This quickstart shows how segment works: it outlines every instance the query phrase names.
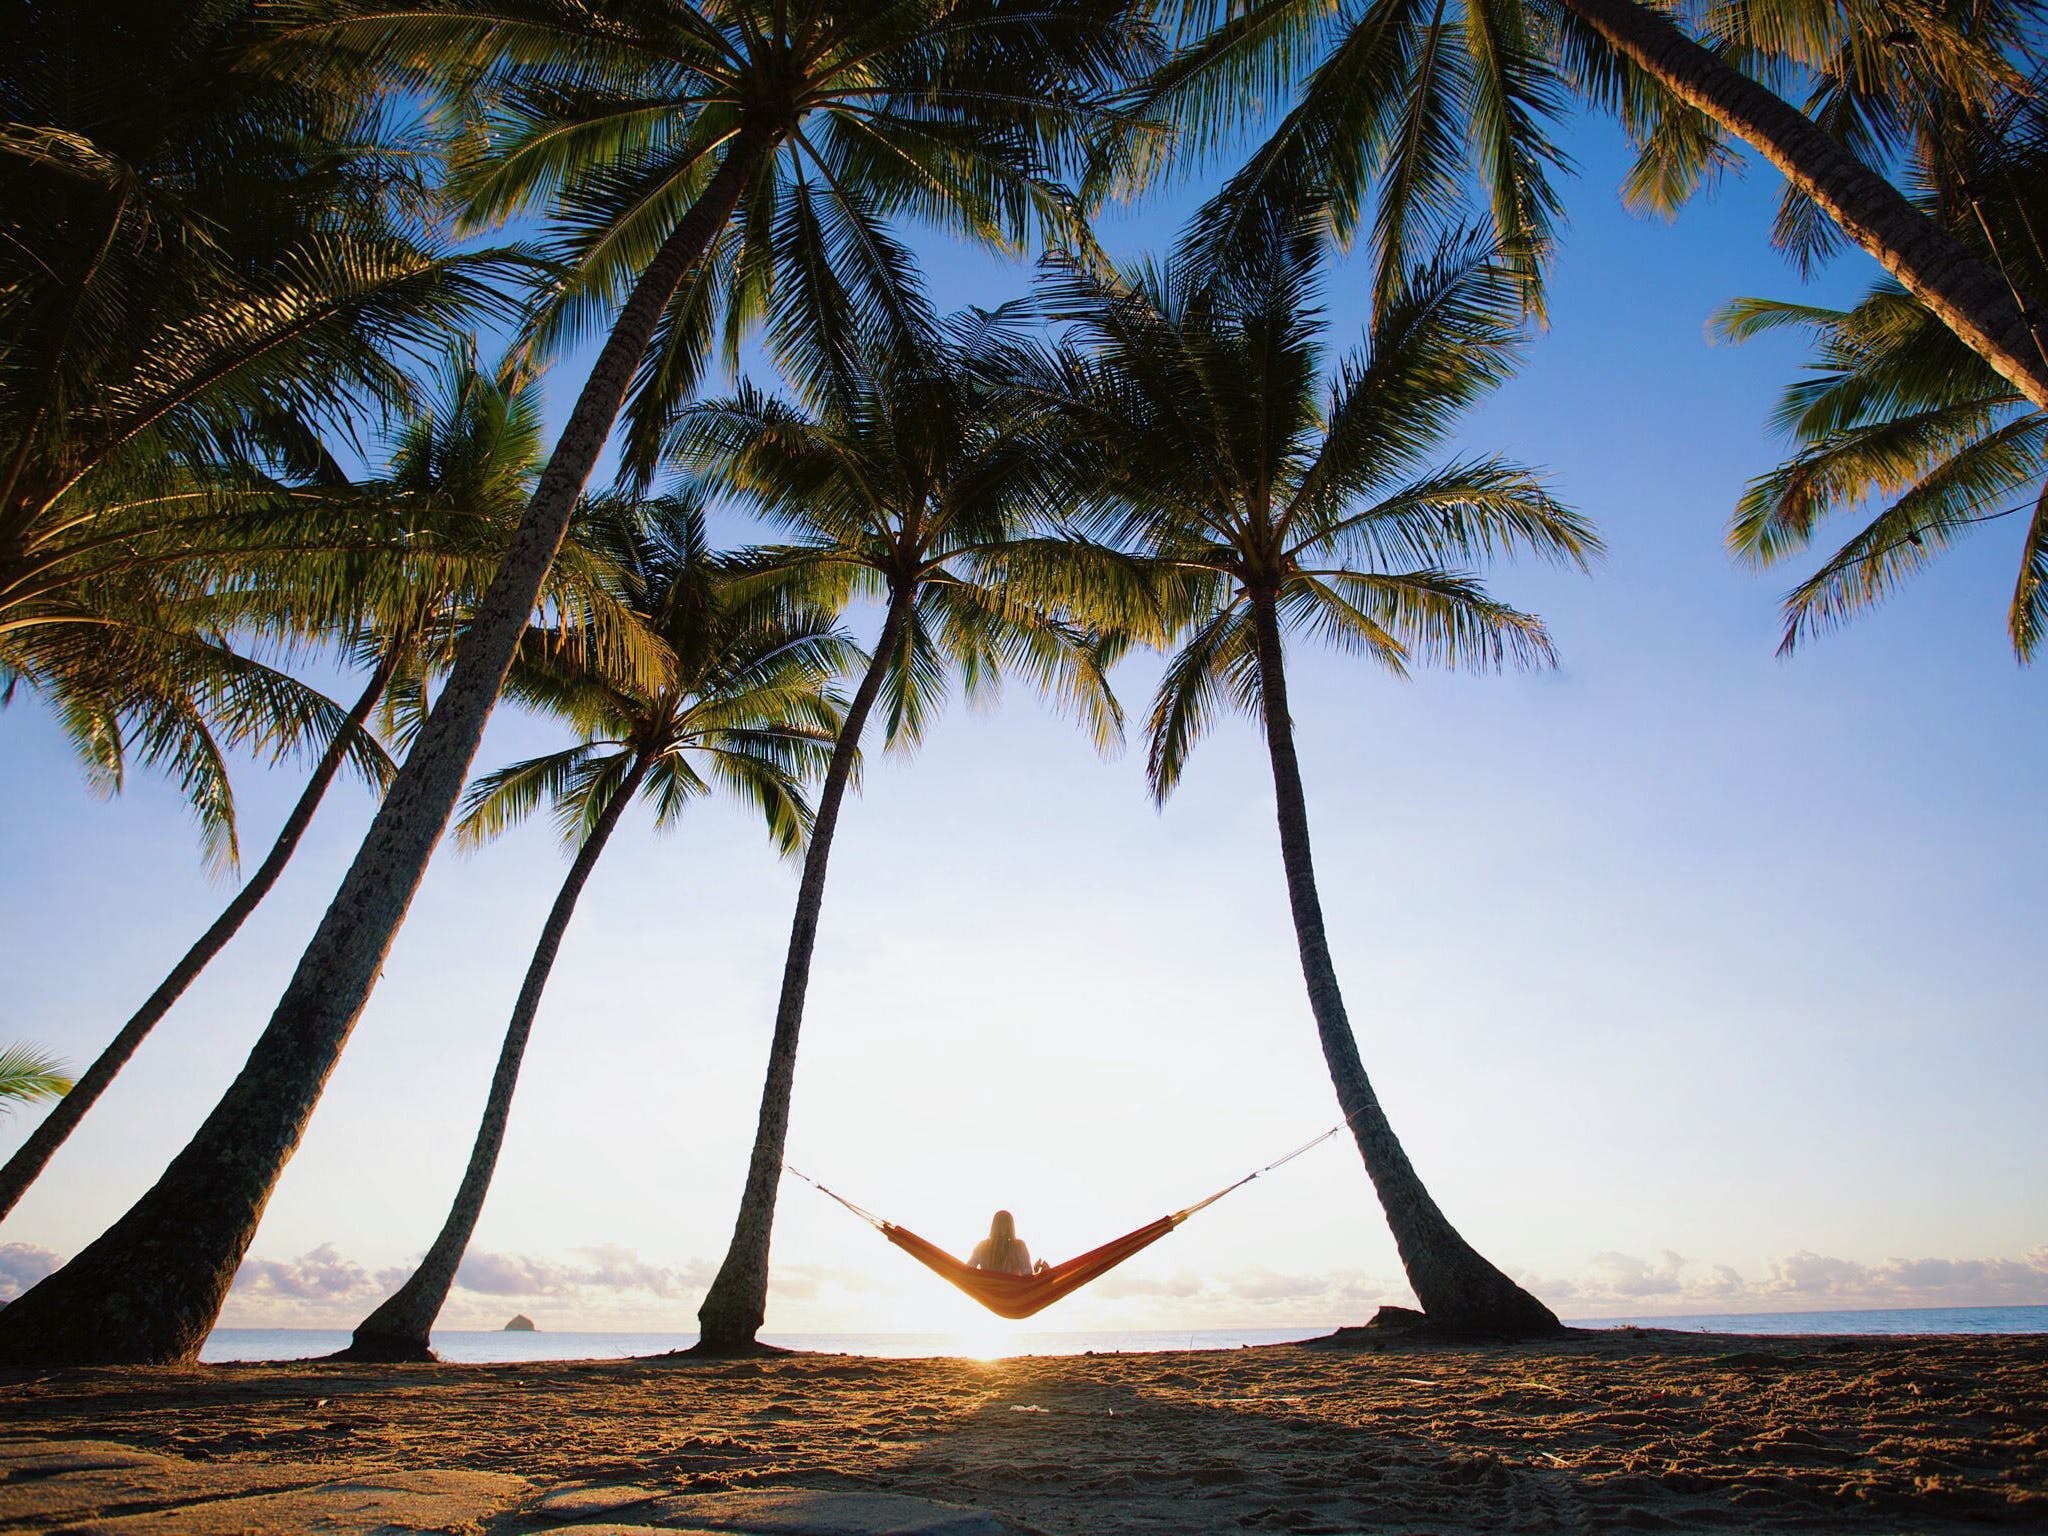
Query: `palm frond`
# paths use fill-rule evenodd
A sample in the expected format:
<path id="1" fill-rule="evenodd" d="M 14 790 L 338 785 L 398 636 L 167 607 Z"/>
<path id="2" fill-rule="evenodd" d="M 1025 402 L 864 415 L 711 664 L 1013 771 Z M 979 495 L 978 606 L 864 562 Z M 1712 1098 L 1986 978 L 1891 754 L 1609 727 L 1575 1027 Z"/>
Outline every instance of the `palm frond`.
<path id="1" fill-rule="evenodd" d="M 0 1111 L 18 1105 L 60 1098 L 72 1088 L 73 1082 L 65 1065 L 56 1058 L 30 1045 L 15 1044 L 0 1048 Z"/>

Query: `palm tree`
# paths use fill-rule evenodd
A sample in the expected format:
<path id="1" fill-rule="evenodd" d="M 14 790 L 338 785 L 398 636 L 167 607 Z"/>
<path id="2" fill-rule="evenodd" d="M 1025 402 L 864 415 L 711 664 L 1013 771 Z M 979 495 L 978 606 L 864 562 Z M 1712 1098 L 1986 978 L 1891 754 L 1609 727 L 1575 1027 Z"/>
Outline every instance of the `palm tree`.
<path id="1" fill-rule="evenodd" d="M 2048 407 L 2048 359 L 2029 298 L 1912 203 L 1861 156 L 1890 158 L 1913 137 L 1927 92 L 1988 101 L 2016 83 L 2010 58 L 2031 24 L 2024 6 L 1919 7 L 1888 0 L 1795 0 L 1714 8 L 1700 14 L 1697 40 L 1668 9 L 1638 0 L 1363 0 L 1334 6 L 1327 0 L 1188 1 L 1174 8 L 1193 43 L 1162 68 L 1139 98 L 1147 115 L 1192 130 L 1198 147 L 1218 147 L 1243 131 L 1245 100 L 1288 99 L 1280 124 L 1205 212 L 1212 237 L 1236 230 L 1255 242 L 1263 213 L 1317 204 L 1344 235 L 1371 220 L 1381 297 L 1389 296 L 1423 251 L 1464 214 L 1463 179 L 1476 171 L 1503 255 L 1537 308 L 1558 205 L 1550 174 L 1565 162 L 1546 131 L 1572 93 L 1620 117 L 1645 153 L 1627 188 L 1638 204 L 1668 211 L 1735 159 L 1727 141 L 1746 142 L 1783 174 L 1790 188 L 1778 235 L 1802 255 L 1822 249 L 1815 213 L 1831 221 L 2036 406 Z M 1104 173 L 1137 186 L 1171 158 L 1175 141 L 1155 132 L 1129 138 Z M 1810 118 L 1772 87 L 1806 88 Z"/>
<path id="2" fill-rule="evenodd" d="M 1716 320 L 1721 334 L 1737 341 L 1786 327 L 1811 333 L 1815 348 L 1805 376 L 1784 390 L 1774 421 L 1799 447 L 1781 466 L 1751 481 L 1732 518 L 1727 541 L 1737 558 L 1767 569 L 1809 549 L 1831 516 L 1856 511 L 1863 524 L 1785 599 L 1780 655 L 1883 601 L 1904 582 L 1979 527 L 2019 515 L 2029 520 L 2006 624 L 2016 657 L 2024 664 L 2038 653 L 2048 616 L 2048 418 L 1899 285 L 1880 279 L 1855 305 L 1841 309 L 1752 298 L 1736 300 Z M 1936 133 L 1923 195 L 1926 207 L 2027 291 L 2048 291 L 2048 262 L 2033 215 L 2048 184 L 2048 113 L 2035 90 L 1974 131 Z"/>
<path id="3" fill-rule="evenodd" d="M 500 1152 L 525 1049 L 548 977 L 580 894 L 627 806 L 640 794 L 654 802 L 658 827 L 674 822 L 689 801 L 719 788 L 752 804 L 785 855 L 798 850 L 812 816 L 800 780 L 824 768 L 844 706 L 829 680 L 859 657 L 824 612 L 789 603 L 772 591 L 737 591 L 732 563 L 711 551 L 696 500 L 664 499 L 645 503 L 601 502 L 599 521 L 622 527 L 633 575 L 633 606 L 665 646 L 669 667 L 655 687 L 538 652 L 511 674 L 512 694 L 569 720 L 580 737 L 576 745 L 487 774 L 471 788 L 457 840 L 476 847 L 549 801 L 576 854 L 548 916 L 513 1010 L 469 1162 L 447 1219 L 424 1258 L 402 1286 L 358 1325 L 344 1359 L 431 1360 L 430 1336 L 481 1213 Z"/>
<path id="4" fill-rule="evenodd" d="M 1026 365 L 1024 388 L 1059 405 L 1098 454 L 1100 484 L 1079 525 L 1108 544 L 1157 559 L 1182 574 L 1185 636 L 1170 657 L 1150 713 L 1148 775 L 1161 802 L 1179 782 L 1188 754 L 1221 710 L 1252 712 L 1264 726 L 1274 783 L 1283 863 L 1308 997 L 1337 1095 L 1393 1232 L 1410 1281 L 1431 1321 L 1447 1332 L 1521 1335 L 1556 1329 L 1555 1316 L 1477 1253 L 1453 1228 L 1416 1175 L 1373 1091 L 1351 1030 L 1323 923 L 1284 666 L 1286 632 L 1304 633 L 1401 675 L 1416 661 L 1477 668 L 1549 663 L 1552 645 L 1540 622 L 1491 598 L 1468 567 L 1517 548 L 1583 567 L 1601 547 L 1589 523 L 1554 500 L 1534 471 L 1495 455 L 1440 460 L 1439 449 L 1464 407 L 1507 377 L 1518 349 L 1519 275 L 1473 239 L 1449 246 L 1409 277 L 1372 326 L 1365 351 L 1341 362 L 1326 382 L 1311 241 L 1292 229 L 1236 279 L 1182 250 L 1173 262 L 1108 277 L 1073 268 L 1056 281 L 1048 301 L 1079 341 Z"/>
<path id="5" fill-rule="evenodd" d="M 273 632 L 300 643 L 348 637 L 351 660 L 369 674 L 341 729 L 334 730 L 267 854 L 226 906 L 0 1171 L 0 1219 L 9 1213 L 157 1024 L 272 890 L 341 769 L 351 761 L 376 790 L 389 782 L 391 764 L 366 728 L 381 705 L 388 729 L 417 729 L 431 677 L 445 671 L 470 609 L 487 583 L 523 506 L 540 458 L 540 403 L 534 382 L 495 379 L 464 352 L 444 360 L 435 396 L 394 435 L 388 475 L 373 481 L 297 487 L 243 511 L 217 510 L 207 543 L 185 558 L 165 553 L 151 579 L 173 581 L 188 563 L 205 568 L 195 591 L 209 614 L 229 614 L 246 635 Z M 592 641 L 613 652 L 633 649 L 618 636 L 624 624 L 606 595 L 610 560 L 573 530 L 566 555 L 557 564 L 542 606 L 591 616 Z"/>
<path id="6" fill-rule="evenodd" d="M 35 1102 L 46 1099 L 61 1099 L 73 1086 L 64 1064 L 30 1046 L 17 1044 L 0 1049 L 0 1111 L 11 1110 L 15 1105 Z"/>
<path id="7" fill-rule="evenodd" d="M 156 1185 L 102 1237 L 0 1315 L 0 1361 L 177 1360 L 195 1355 L 369 992 L 449 817 L 545 576 L 603 444 L 639 380 L 648 435 L 668 400 L 690 387 L 720 305 L 731 323 L 761 312 L 775 279 L 777 246 L 803 269 L 777 307 L 787 341 L 829 361 L 842 320 L 863 294 L 907 321 L 915 288 L 884 221 L 908 215 L 1008 249 L 1046 224 L 1070 228 L 1067 204 L 1050 180 L 1083 132 L 1099 125 L 1103 95 L 1149 57 L 1133 0 L 1063 0 L 1026 8 L 995 0 L 640 0 L 595 11 L 578 0 L 433 0 L 404 8 L 325 3 L 279 43 L 301 51 L 356 49 L 472 87 L 485 150 L 462 177 L 478 219 L 545 204 L 580 261 L 557 306 L 568 332 L 617 312 L 448 681 L 241 1075 Z"/>
<path id="8" fill-rule="evenodd" d="M 1078 591 L 1080 551 L 1032 534 L 1058 493 L 1058 455 L 985 377 L 1008 318 L 973 311 L 952 321 L 944 337 L 859 358 L 809 412 L 746 387 L 730 400 L 693 406 L 678 420 L 674 447 L 688 466 L 748 501 L 797 541 L 764 554 L 777 577 L 802 578 L 828 606 L 862 598 L 883 606 L 880 636 L 851 700 L 822 785 L 792 923 L 754 1144 L 730 1248 L 699 1310 L 700 1350 L 712 1354 L 751 1351 L 765 1315 L 770 1241 L 788 1125 L 798 1042 L 834 834 L 864 728 L 879 703 L 889 744 L 912 748 L 933 722 L 957 674 L 969 696 L 993 694 L 1005 672 L 1019 673 L 1085 724 L 1102 750 L 1121 740 L 1121 714 L 1107 686 L 1096 636 L 1031 596 L 1014 567 L 1030 559 L 1036 586 L 1051 588 L 1064 568 Z"/>

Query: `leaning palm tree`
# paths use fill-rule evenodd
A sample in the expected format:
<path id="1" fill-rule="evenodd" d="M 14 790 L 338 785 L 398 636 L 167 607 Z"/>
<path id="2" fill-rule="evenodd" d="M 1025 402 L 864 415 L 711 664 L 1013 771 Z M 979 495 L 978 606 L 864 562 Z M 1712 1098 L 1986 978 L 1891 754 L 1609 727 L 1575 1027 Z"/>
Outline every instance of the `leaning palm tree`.
<path id="1" fill-rule="evenodd" d="M 545 576 L 598 456 L 637 383 L 647 426 L 632 435 L 644 456 L 668 403 L 691 389 L 721 312 L 735 338 L 778 285 L 779 335 L 828 369 L 850 311 L 901 324 L 915 319 L 915 282 L 887 221 L 920 218 L 989 245 L 1012 249 L 1048 226 L 1071 230 L 1070 207 L 1051 180 L 1083 135 L 1101 124 L 1105 94 L 1148 58 L 1149 33 L 1136 0 L 1063 0 L 1023 7 L 996 0 L 646 0 L 595 9 L 579 0 L 431 0 L 404 6 L 321 0 L 279 39 L 298 63 L 347 55 L 468 91 L 479 151 L 460 182 L 478 220 L 534 208 L 552 214 L 574 272 L 561 295 L 561 336 L 605 326 L 605 339 L 445 687 L 241 1075 L 155 1186 L 99 1240 L 0 1314 L 0 1361 L 175 1360 L 194 1356 L 361 1010 L 449 817 Z"/>
<path id="2" fill-rule="evenodd" d="M 656 684 L 569 664 L 537 647 L 511 675 L 512 694 L 570 722 L 580 738 L 574 746 L 489 773 L 473 785 L 457 836 L 466 845 L 479 846 L 549 802 L 575 853 L 519 990 L 467 1167 L 444 1225 L 420 1263 L 399 1289 L 359 1324 L 343 1359 L 431 1360 L 430 1336 L 482 1211 L 504 1137 L 523 1057 L 549 975 L 580 895 L 627 807 L 640 795 L 653 801 L 658 827 L 673 823 L 690 801 L 720 788 L 760 812 L 772 839 L 786 855 L 799 849 L 812 817 L 801 781 L 821 771 L 832 749 L 843 705 L 830 680 L 859 658 L 828 614 L 735 579 L 734 564 L 711 551 L 700 506 L 692 499 L 666 498 L 645 503 L 604 500 L 595 520 L 618 527 L 631 573 L 631 604 L 664 647 L 666 666 Z"/>
<path id="3" fill-rule="evenodd" d="M 258 491 L 252 508 L 216 507 L 203 538 L 181 555 L 166 549 L 151 576 L 158 584 L 177 583 L 189 566 L 201 568 L 192 599 L 214 621 L 226 615 L 247 635 L 303 644 L 343 637 L 351 660 L 368 675 L 341 728 L 333 731 L 264 859 L 65 1096 L 0 1169 L 0 1219 L 7 1215 L 156 1026 L 275 886 L 344 765 L 354 764 L 375 790 L 389 782 L 390 763 L 366 727 L 381 709 L 388 731 L 416 729 L 431 678 L 445 671 L 469 612 L 488 583 L 525 501 L 540 460 L 540 403 L 535 383 L 493 377 L 464 352 L 445 359 L 434 394 L 394 435 L 387 474 L 361 483 L 334 482 Z M 631 621 L 609 597 L 610 558 L 575 529 L 543 595 L 543 610 L 588 615 L 592 643 L 632 660 Z"/>
<path id="4" fill-rule="evenodd" d="M 62 1098 L 74 1085 L 63 1063 L 31 1046 L 18 1044 L 0 1048 L 0 1111 L 10 1110 L 17 1105 Z"/>
<path id="5" fill-rule="evenodd" d="M 1314 204 L 1343 236 L 1364 228 L 1376 249 L 1377 292 L 1388 297 L 1446 228 L 1466 217 L 1465 182 L 1475 177 L 1506 261 L 1536 307 L 1560 205 L 1551 178 L 1565 160 L 1548 131 L 1574 95 L 1620 119 L 1644 153 L 1625 190 L 1638 205 L 1667 212 L 1738 159 L 1733 144 L 1749 145 L 1785 177 L 1789 190 L 1777 235 L 1800 256 L 1829 246 L 1823 220 L 1861 247 L 2032 403 L 2048 409 L 2048 357 L 2036 332 L 2037 295 L 2016 294 L 1996 268 L 1911 203 L 1883 174 L 1899 156 L 1913 167 L 1926 153 L 1924 102 L 1930 94 L 1987 103 L 2019 82 L 2013 59 L 2030 53 L 2037 20 L 2024 0 L 1951 7 L 1903 0 L 1785 0 L 1710 7 L 1671 7 L 1644 0 L 1185 0 L 1170 7 L 1190 41 L 1138 95 L 1156 130 L 1123 139 L 1103 173 L 1135 186 L 1195 149 L 1231 146 L 1244 134 L 1246 101 L 1278 105 L 1277 125 L 1204 214 L 1212 239 L 1236 230 L 1255 246 L 1262 217 Z"/>
<path id="6" fill-rule="evenodd" d="M 930 727 L 957 674 L 969 696 L 992 694 L 1005 672 L 1018 673 L 1086 725 L 1101 750 L 1121 740 L 1121 714 L 1107 686 L 1096 636 L 1007 578 L 1028 559 L 1034 585 L 1049 589 L 1083 557 L 1071 546 L 1034 535 L 1058 490 L 1058 455 L 987 379 L 987 365 L 1005 331 L 1005 317 L 971 311 L 952 322 L 946 336 L 862 356 L 810 412 L 744 387 L 734 398 L 686 410 L 674 430 L 675 449 L 688 466 L 747 501 L 796 540 L 762 556 L 777 578 L 800 578 L 829 606 L 860 598 L 882 605 L 881 629 L 871 661 L 856 687 L 821 787 L 791 928 L 753 1149 L 730 1247 L 699 1311 L 701 1351 L 724 1354 L 752 1350 L 765 1315 L 770 1243 L 791 1105 L 799 1037 L 834 836 L 863 732 L 879 704 L 890 745 L 912 748 Z"/>
<path id="7" fill-rule="evenodd" d="M 1112 278 L 1072 269 L 1054 283 L 1048 303 L 1075 328 L 1069 346 L 1025 365 L 1024 387 L 1059 406 L 1099 456 L 1099 487 L 1078 525 L 1106 543 L 1163 561 L 1184 580 L 1184 637 L 1170 656 L 1150 714 L 1148 778 L 1161 802 L 1179 782 L 1189 753 L 1222 710 L 1244 710 L 1263 724 L 1274 781 L 1282 857 L 1309 1002 L 1336 1091 L 1418 1297 L 1431 1321 L 1448 1332 L 1526 1334 L 1557 1328 L 1554 1314 L 1478 1254 L 1455 1230 L 1416 1175 L 1375 1094 L 1359 1056 L 1324 927 L 1283 660 L 1288 632 L 1314 637 L 1401 675 L 1417 661 L 1476 668 L 1549 663 L 1552 644 L 1539 621 L 1490 597 L 1469 567 L 1515 549 L 1583 566 L 1600 550 L 1591 525 L 1553 499 L 1535 472 L 1499 456 L 1443 458 L 1439 451 L 1464 407 L 1507 377 L 1518 348 L 1518 275 L 1472 239 L 1449 246 L 1409 277 L 1372 326 L 1366 347 L 1325 378 L 1313 254 L 1291 226 L 1240 279 L 1187 256 Z"/>

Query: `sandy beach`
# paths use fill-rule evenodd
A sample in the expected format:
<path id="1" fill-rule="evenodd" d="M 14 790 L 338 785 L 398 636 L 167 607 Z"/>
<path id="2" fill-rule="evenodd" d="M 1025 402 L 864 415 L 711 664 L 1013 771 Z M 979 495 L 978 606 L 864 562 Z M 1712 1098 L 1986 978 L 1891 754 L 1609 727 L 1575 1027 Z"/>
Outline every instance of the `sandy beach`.
<path id="1" fill-rule="evenodd" d="M 2048 1528 L 2048 1336 L 1765 1338 L 1622 1329 L 1526 1345 L 1456 1346 L 1362 1338 L 1211 1353 L 895 1361 L 818 1355 L 719 1363 L 667 1360 L 513 1366 L 358 1367 L 320 1364 L 72 1371 L 12 1380 L 0 1397 L 0 1530 L 214 1531 L 304 1528 L 318 1511 L 328 1530 L 915 1530 L 1425 1532 L 1846 1529 L 1925 1532 Z M 968 1508 L 924 1526 L 901 1515 L 884 1495 Z M 810 1505 L 767 1498 L 768 1490 L 815 1490 Z M 786 1513 L 747 1524 L 734 1507 Z"/>

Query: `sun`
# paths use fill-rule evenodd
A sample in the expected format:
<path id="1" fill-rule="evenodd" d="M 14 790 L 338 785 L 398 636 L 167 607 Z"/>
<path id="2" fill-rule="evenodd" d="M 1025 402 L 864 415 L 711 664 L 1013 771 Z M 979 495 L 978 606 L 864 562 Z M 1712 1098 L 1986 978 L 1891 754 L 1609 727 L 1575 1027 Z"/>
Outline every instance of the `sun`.
<path id="1" fill-rule="evenodd" d="M 982 1360 L 995 1360 L 1021 1353 L 1026 1331 L 1015 1324 L 1001 1319 L 991 1318 L 984 1321 L 964 1325 L 954 1330 L 951 1337 L 953 1347 L 949 1352 L 968 1358 Z"/>

